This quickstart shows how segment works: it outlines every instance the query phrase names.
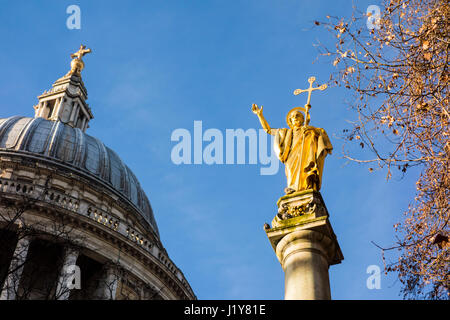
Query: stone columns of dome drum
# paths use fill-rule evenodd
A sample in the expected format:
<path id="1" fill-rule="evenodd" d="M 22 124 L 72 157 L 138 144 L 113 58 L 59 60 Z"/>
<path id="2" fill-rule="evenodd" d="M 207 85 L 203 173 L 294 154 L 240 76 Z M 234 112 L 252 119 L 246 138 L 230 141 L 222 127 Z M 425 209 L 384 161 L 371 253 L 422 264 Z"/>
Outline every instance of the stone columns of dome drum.
<path id="1" fill-rule="evenodd" d="M 72 289 L 80 289 L 81 277 L 80 270 L 76 263 L 79 255 L 79 251 L 71 248 L 66 248 L 64 260 L 60 273 L 57 285 L 56 294 L 56 299 L 61 300 L 68 300 Z"/>
<path id="2" fill-rule="evenodd" d="M 120 279 L 117 271 L 114 267 L 110 266 L 105 266 L 105 272 L 103 276 L 100 280 L 99 285 L 97 289 L 94 294 L 94 299 L 107 300 L 116 300 L 116 295 L 118 283 Z"/>
<path id="3" fill-rule="evenodd" d="M 24 236 L 26 237 L 19 238 L 8 270 L 8 274 L 1 292 L 0 300 L 16 300 L 17 295 L 22 274 L 28 253 L 29 247 L 30 247 L 31 239 L 29 236 Z"/>

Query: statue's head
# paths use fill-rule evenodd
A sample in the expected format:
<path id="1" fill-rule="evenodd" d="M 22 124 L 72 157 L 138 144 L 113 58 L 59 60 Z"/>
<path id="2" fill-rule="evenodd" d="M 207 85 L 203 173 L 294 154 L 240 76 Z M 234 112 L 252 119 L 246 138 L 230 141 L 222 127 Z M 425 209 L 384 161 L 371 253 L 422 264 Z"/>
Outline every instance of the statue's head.
<path id="1" fill-rule="evenodd" d="M 296 107 L 292 109 L 291 109 L 288 114 L 286 118 L 287 125 L 291 128 L 298 128 L 304 125 L 305 121 L 305 117 L 303 113 L 303 112 L 307 111 L 302 107 Z M 309 124 L 310 117 L 308 113 L 306 124 Z"/>
<path id="2" fill-rule="evenodd" d="M 296 128 L 301 127 L 304 123 L 304 117 L 302 113 L 298 111 L 296 111 L 291 113 L 289 120 L 291 124 L 290 127 L 292 127 Z"/>

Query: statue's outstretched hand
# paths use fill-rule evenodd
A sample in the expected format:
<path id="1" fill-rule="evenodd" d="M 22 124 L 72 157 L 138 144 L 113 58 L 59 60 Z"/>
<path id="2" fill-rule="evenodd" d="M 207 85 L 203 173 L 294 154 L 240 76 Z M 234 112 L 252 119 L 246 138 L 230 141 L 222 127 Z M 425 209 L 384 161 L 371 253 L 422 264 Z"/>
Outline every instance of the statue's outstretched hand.
<path id="1" fill-rule="evenodd" d="M 255 104 L 252 104 L 252 112 L 259 116 L 260 115 L 262 115 L 263 107 L 262 105 L 261 108 L 257 108 L 259 107 Z"/>

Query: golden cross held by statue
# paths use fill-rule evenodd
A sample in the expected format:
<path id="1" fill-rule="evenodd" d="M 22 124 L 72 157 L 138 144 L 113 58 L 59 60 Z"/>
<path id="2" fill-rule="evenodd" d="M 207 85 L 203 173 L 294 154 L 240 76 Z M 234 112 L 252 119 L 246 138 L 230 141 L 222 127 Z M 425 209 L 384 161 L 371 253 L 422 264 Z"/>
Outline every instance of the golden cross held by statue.
<path id="1" fill-rule="evenodd" d="M 314 76 L 313 76 L 309 78 L 308 81 L 310 85 L 308 89 L 297 89 L 294 91 L 294 95 L 297 95 L 304 92 L 308 92 L 308 96 L 306 105 L 304 106 L 309 106 L 310 109 L 310 105 L 311 95 L 312 91 L 316 90 L 320 90 L 322 91 L 326 89 L 328 85 L 324 84 L 318 87 L 313 88 L 313 86 L 312 86 L 316 79 Z"/>

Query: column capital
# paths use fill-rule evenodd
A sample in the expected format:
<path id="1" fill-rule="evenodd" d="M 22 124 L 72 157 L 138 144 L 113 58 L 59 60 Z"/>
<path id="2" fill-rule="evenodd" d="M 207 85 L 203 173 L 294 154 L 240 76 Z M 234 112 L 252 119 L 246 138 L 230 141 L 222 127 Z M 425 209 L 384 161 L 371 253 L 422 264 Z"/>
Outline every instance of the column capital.
<path id="1" fill-rule="evenodd" d="M 313 230 L 298 230 L 290 233 L 283 237 L 278 243 L 276 247 L 276 254 L 278 259 L 283 267 L 284 269 L 284 261 L 292 254 L 300 252 L 314 252 L 319 254 L 324 257 L 328 264 L 331 265 L 335 256 L 336 246 L 337 242 L 333 240 L 324 234 Z"/>

